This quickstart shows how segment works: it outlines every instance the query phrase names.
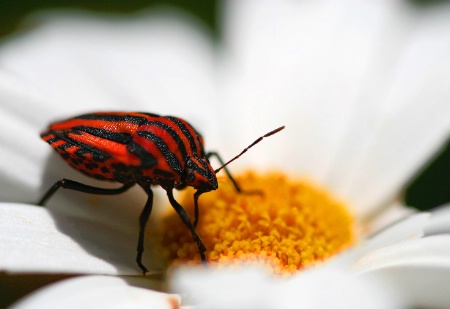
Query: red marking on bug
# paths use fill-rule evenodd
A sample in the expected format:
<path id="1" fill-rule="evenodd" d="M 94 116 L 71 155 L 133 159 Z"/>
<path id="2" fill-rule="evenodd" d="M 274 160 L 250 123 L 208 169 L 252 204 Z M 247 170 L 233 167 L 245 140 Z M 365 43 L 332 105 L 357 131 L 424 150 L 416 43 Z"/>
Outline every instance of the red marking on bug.
<path id="1" fill-rule="evenodd" d="M 223 168 L 239 193 L 241 190 L 226 167 L 231 163 L 264 138 L 283 130 L 284 125 L 258 138 L 238 155 L 225 163 L 216 152 L 205 152 L 203 138 L 190 124 L 183 119 L 171 116 L 160 116 L 155 114 L 131 112 L 99 112 L 79 116 L 51 124 L 47 130 L 41 134 L 42 139 L 51 145 L 69 165 L 89 176 L 99 179 L 122 183 L 122 187 L 111 189 L 95 187 L 66 179 L 56 182 L 37 203 L 42 206 L 60 187 L 92 194 L 111 195 L 123 193 L 135 184 L 140 185 L 149 197 L 139 218 L 139 233 L 136 262 L 144 273 L 148 271 L 142 263 L 142 256 L 144 249 L 144 235 L 145 227 L 152 210 L 153 196 L 151 185 L 159 185 L 166 191 L 169 201 L 189 230 L 198 247 L 201 260 L 206 264 L 205 247 L 195 229 L 199 218 L 198 199 L 201 194 L 218 188 L 216 174 Z M 197 191 L 194 195 L 195 217 L 192 222 L 183 207 L 173 197 L 173 189 L 181 189 L 187 186 L 193 186 Z M 211 166 L 209 160 L 213 155 L 218 159 L 222 166 L 214 170 Z"/>

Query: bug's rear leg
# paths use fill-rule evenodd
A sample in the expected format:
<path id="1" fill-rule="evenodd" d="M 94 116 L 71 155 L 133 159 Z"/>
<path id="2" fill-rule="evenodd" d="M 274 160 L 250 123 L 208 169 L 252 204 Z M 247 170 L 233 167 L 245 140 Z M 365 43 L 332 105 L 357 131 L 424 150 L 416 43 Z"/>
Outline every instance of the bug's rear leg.
<path id="1" fill-rule="evenodd" d="M 192 236 L 198 247 L 200 256 L 203 263 L 204 264 L 206 264 L 206 258 L 205 256 L 206 248 L 197 233 L 195 229 L 195 228 L 190 220 L 188 215 L 185 210 L 174 198 L 173 194 L 172 189 L 167 189 L 167 194 L 170 202 L 172 206 L 175 210 L 183 222 L 191 232 Z"/>
<path id="2" fill-rule="evenodd" d="M 69 189 L 86 193 L 102 195 L 114 195 L 122 193 L 126 191 L 135 184 L 133 183 L 125 184 L 121 187 L 117 188 L 101 188 L 88 185 L 82 183 L 67 179 L 63 179 L 56 182 L 43 196 L 38 203 L 38 205 L 44 205 L 47 200 L 52 197 L 55 192 L 60 188 Z M 153 194 L 149 186 L 146 187 L 142 186 L 148 195 L 148 199 L 146 204 L 140 216 L 140 227 L 138 245 L 137 249 L 138 253 L 136 259 L 138 265 L 144 273 L 144 274 L 149 271 L 146 268 L 142 263 L 142 256 L 144 249 L 144 237 L 145 227 L 149 217 L 151 213 L 152 208 Z"/>
<path id="3" fill-rule="evenodd" d="M 124 192 L 134 185 L 134 183 L 129 184 L 125 184 L 121 187 L 117 188 L 101 188 L 88 185 L 82 183 L 67 179 L 63 179 L 56 182 L 44 195 L 38 202 L 37 204 L 42 206 L 48 201 L 59 188 L 63 188 L 82 192 L 86 193 L 102 195 L 114 195 L 119 194 Z"/>

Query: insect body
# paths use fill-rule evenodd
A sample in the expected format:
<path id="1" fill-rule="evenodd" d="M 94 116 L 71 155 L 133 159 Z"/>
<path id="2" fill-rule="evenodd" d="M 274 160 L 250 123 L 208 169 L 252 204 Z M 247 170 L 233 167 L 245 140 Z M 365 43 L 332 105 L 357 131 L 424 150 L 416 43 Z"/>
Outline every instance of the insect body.
<path id="1" fill-rule="evenodd" d="M 144 235 L 145 227 L 152 210 L 153 196 L 151 185 L 160 185 L 166 192 L 171 204 L 189 230 L 198 247 L 202 261 L 206 262 L 205 253 L 206 249 L 195 229 L 198 221 L 198 199 L 201 194 L 218 188 L 216 173 L 223 168 L 239 192 L 239 187 L 233 179 L 225 166 L 238 157 L 263 138 L 284 129 L 281 127 L 262 136 L 225 165 L 216 152 L 205 153 L 202 136 L 188 123 L 181 118 L 144 113 L 130 112 L 99 112 L 79 116 L 51 124 L 41 137 L 52 146 L 68 164 L 87 175 L 98 179 L 120 182 L 123 186 L 113 189 L 109 189 L 90 186 L 67 179 L 63 179 L 55 183 L 39 201 L 39 205 L 43 205 L 60 187 L 93 194 L 112 195 L 124 192 L 137 183 L 149 196 L 139 219 L 140 226 L 136 262 L 145 274 L 147 270 L 142 263 L 142 256 L 144 249 Z M 195 219 L 192 223 L 184 208 L 174 199 L 173 188 L 181 189 L 187 186 L 192 186 L 198 191 L 194 194 L 195 208 Z M 214 171 L 209 162 L 210 156 L 216 156 L 223 166 Z"/>

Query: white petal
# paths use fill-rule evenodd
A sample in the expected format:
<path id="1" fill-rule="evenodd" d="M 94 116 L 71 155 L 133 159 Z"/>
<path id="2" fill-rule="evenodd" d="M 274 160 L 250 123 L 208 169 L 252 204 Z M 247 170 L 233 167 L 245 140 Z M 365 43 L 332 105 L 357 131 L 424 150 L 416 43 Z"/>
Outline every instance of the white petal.
<path id="1" fill-rule="evenodd" d="M 378 44 L 379 51 L 367 78 L 367 86 L 360 95 L 360 100 L 378 107 L 371 115 L 370 110 L 356 114 L 353 124 L 349 129 L 348 142 L 342 145 L 342 160 L 335 165 L 339 168 L 334 177 L 337 191 L 344 196 L 348 196 L 358 207 L 358 213 L 367 214 L 394 197 L 401 188 L 444 142 L 450 131 L 450 107 L 448 103 L 450 92 L 447 81 L 450 77 L 450 5 L 445 5 L 419 10 L 407 5 L 400 5 L 391 15 Z M 341 177 L 344 172 L 346 177 Z"/>
<path id="2" fill-rule="evenodd" d="M 450 234 L 450 203 L 439 208 L 434 210 L 431 214 L 430 222 L 427 225 L 425 229 L 425 234 L 428 235 L 445 234 Z"/>
<path id="3" fill-rule="evenodd" d="M 360 244 L 341 254 L 329 263 L 343 266 L 346 265 L 351 267 L 355 263 L 361 258 L 367 254 L 374 251 L 387 246 L 405 242 L 422 237 L 424 234 L 424 230 L 429 221 L 430 214 L 426 213 L 417 213 L 392 224 L 379 231 L 371 237 Z"/>
<path id="4" fill-rule="evenodd" d="M 0 246 L 2 254 L 0 256 L 0 266 L 3 271 L 10 273 L 75 273 L 114 274 L 131 274 L 136 275 L 141 273 L 135 262 L 137 239 L 137 232 L 104 225 L 98 222 L 63 215 L 56 212 L 50 212 L 46 208 L 20 204 L 8 204 L 2 203 L 0 207 L 0 230 Z M 144 264 L 151 270 L 157 269 L 154 263 L 156 259 L 151 257 L 151 250 L 147 250 L 144 256 Z"/>
<path id="5" fill-rule="evenodd" d="M 368 250 L 371 250 L 399 242 L 418 238 L 424 235 L 424 228 L 429 221 L 430 215 L 429 213 L 418 213 L 405 218 L 404 218 L 390 225 L 379 231 L 368 239 L 366 246 Z"/>
<path id="6" fill-rule="evenodd" d="M 324 181 L 333 190 L 352 203 L 358 215 L 367 215 L 391 199 L 412 175 L 444 141 L 450 129 L 449 91 L 447 85 L 450 74 L 450 8 L 447 4 L 419 10 L 408 3 L 395 1 L 344 1 L 317 1 L 313 3 L 280 1 L 235 1 L 231 3 L 225 16 L 226 41 L 231 54 L 226 73 L 230 95 L 223 113 L 229 112 L 229 120 L 237 124 L 227 133 L 228 141 L 233 142 L 232 136 L 243 136 L 248 140 L 257 135 L 257 128 L 286 124 L 286 130 L 277 136 L 276 146 L 284 151 L 273 151 L 273 142 L 261 145 L 262 153 L 273 154 L 255 159 L 252 163 L 276 164 L 292 171 Z M 231 114 L 229 105 L 239 105 L 239 113 Z M 250 124 L 248 129 L 238 124 Z"/>
<path id="7" fill-rule="evenodd" d="M 398 222 L 399 222 L 405 218 L 413 215 L 419 212 L 415 208 L 407 207 L 403 204 L 394 202 L 383 209 L 379 213 L 368 220 L 368 222 L 365 233 L 367 235 L 374 233 L 383 229 L 387 226 L 389 226 Z"/>
<path id="8" fill-rule="evenodd" d="M 272 298 L 272 308 L 291 308 L 295 307 L 310 308 L 398 308 L 402 300 L 391 291 L 385 283 L 377 279 L 356 277 L 352 274 L 341 269 L 329 267 L 324 267 L 317 269 L 311 269 L 300 273 L 288 282 L 277 287 L 280 292 L 277 298 Z"/>
<path id="9" fill-rule="evenodd" d="M 191 302 L 201 308 L 263 308 L 267 309 L 304 308 L 396 308 L 397 300 L 389 291 L 378 285 L 375 280 L 359 280 L 352 275 L 331 267 L 318 270 L 312 270 L 299 273 L 299 275 L 287 280 L 283 279 L 275 279 L 267 274 L 263 269 L 244 267 L 218 271 L 211 271 L 203 269 L 179 270 L 173 279 L 173 286 L 176 291 L 183 291 L 197 298 Z"/>
<path id="10" fill-rule="evenodd" d="M 373 251 L 367 254 L 355 263 L 355 268 L 360 271 L 369 271 L 375 269 L 397 265 L 433 265 L 437 267 L 443 266 L 450 267 L 450 235 L 437 235 L 408 241 L 384 247 Z"/>
<path id="11" fill-rule="evenodd" d="M 198 308 L 214 308 L 218 309 L 225 308 L 248 308 L 252 307 L 259 308 L 271 308 L 266 306 L 268 298 L 271 296 L 270 289 L 271 279 L 262 269 L 255 267 L 248 267 L 246 268 L 233 269 L 222 271 L 210 271 L 202 268 L 178 269 L 171 280 L 172 288 L 175 292 L 179 292 L 186 293 L 191 299 L 186 301 L 198 306 Z"/>
<path id="12" fill-rule="evenodd" d="M 404 299 L 405 307 L 408 308 L 414 307 L 421 308 L 450 308 L 449 290 L 450 284 L 450 235 L 438 235 L 407 242 L 381 249 L 370 254 L 360 261 L 356 267 L 362 271 L 362 277 L 374 278 L 388 282 L 394 291 Z"/>
<path id="13" fill-rule="evenodd" d="M 29 33 L 5 42 L 0 50 L 0 62 L 7 71 L 21 78 L 23 82 L 37 88 L 45 97 L 56 115 L 61 118 L 88 111 L 124 109 L 178 115 L 196 121 L 202 121 L 199 127 L 211 130 L 215 128 L 213 119 L 199 116 L 206 110 L 214 113 L 216 96 L 214 72 L 215 68 L 213 47 L 205 31 L 195 20 L 179 12 L 171 11 L 159 11 L 152 13 L 141 13 L 128 18 L 111 15 L 100 15 L 70 12 L 58 12 L 36 15 L 27 21 L 40 26 Z"/>
<path id="14" fill-rule="evenodd" d="M 275 146 L 284 150 L 273 152 L 273 141 L 270 146 L 261 145 L 262 153 L 274 153 L 269 159 L 262 156 L 251 161 L 275 164 L 322 181 L 351 114 L 351 107 L 356 104 L 355 99 L 357 90 L 372 54 L 371 46 L 382 18 L 383 6 L 377 7 L 367 2 L 353 2 L 355 5 L 344 5 L 340 2 L 325 2 L 321 1 L 313 3 L 284 1 L 234 1 L 228 9 L 226 17 L 226 32 L 231 54 L 229 78 L 231 100 L 225 107 L 231 104 L 239 106 L 239 114 L 230 116 L 236 123 L 249 124 L 247 129 L 236 125 L 230 134 L 244 136 L 249 140 L 256 136 L 258 128 L 286 124 L 286 130 L 278 136 Z"/>
<path id="15" fill-rule="evenodd" d="M 402 308 L 450 308 L 449 290 L 450 282 L 450 267 L 448 265 L 439 265 L 437 266 L 428 264 L 426 265 L 399 265 L 378 269 L 374 271 L 362 274 L 363 277 L 372 278 L 386 283 L 399 298 L 403 299 L 403 304 Z"/>
<path id="16" fill-rule="evenodd" d="M 24 87 L 12 78 L 0 73 L 0 99 L 3 103 L 0 108 L 0 139 L 2 142 L 2 147 L 0 147 L 0 156 L 3 162 L 0 166 L 0 197 L 2 201 L 15 201 L 30 202 L 36 199 L 43 174 L 43 168 L 49 148 L 40 140 L 39 133 L 43 125 L 41 117 L 45 114 L 46 109 L 40 110 L 37 106 L 43 105 L 43 100 L 37 96 L 33 96 L 33 91 L 28 87 Z"/>
<path id="17" fill-rule="evenodd" d="M 39 290 L 12 306 L 12 308 L 18 309 L 35 308 L 143 308 L 153 308 L 158 309 L 169 308 L 178 308 L 180 301 L 179 296 L 153 291 L 148 288 L 148 280 L 131 279 L 101 276 L 89 276 L 69 279 L 48 286 Z"/>

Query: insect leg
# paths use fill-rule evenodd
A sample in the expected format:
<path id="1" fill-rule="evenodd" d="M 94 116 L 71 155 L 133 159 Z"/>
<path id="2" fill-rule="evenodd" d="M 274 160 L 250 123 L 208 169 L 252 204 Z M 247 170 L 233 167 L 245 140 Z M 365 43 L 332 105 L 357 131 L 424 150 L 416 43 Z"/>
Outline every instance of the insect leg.
<path id="1" fill-rule="evenodd" d="M 203 243 L 197 233 L 193 225 L 190 220 L 188 215 L 185 210 L 174 198 L 173 194 L 172 189 L 167 189 L 167 194 L 170 202 L 172 206 L 178 214 L 185 225 L 187 226 L 191 233 L 193 238 L 196 243 L 198 247 L 202 262 L 206 265 L 206 258 L 204 252 L 205 254 L 206 249 Z"/>
<path id="2" fill-rule="evenodd" d="M 124 192 L 134 185 L 134 183 L 129 184 L 125 184 L 121 187 L 117 188 L 101 188 L 88 185 L 82 183 L 67 179 L 63 179 L 56 182 L 44 195 L 37 204 L 41 206 L 45 204 L 50 197 L 60 188 L 69 189 L 86 193 L 102 195 L 114 195 L 119 194 Z"/>
<path id="3" fill-rule="evenodd" d="M 199 217 L 198 199 L 200 195 L 204 193 L 203 191 L 196 191 L 194 194 L 194 200 L 195 218 L 193 224 L 194 228 L 196 229 L 198 223 Z"/>
<path id="4" fill-rule="evenodd" d="M 153 193 L 150 187 L 150 185 L 146 184 L 145 185 L 141 184 L 141 187 L 144 189 L 148 196 L 148 198 L 144 208 L 141 213 L 139 219 L 139 236 L 137 250 L 137 254 L 136 261 L 138 265 L 144 273 L 148 272 L 147 268 L 142 264 L 142 257 L 144 250 L 144 242 L 145 228 L 149 218 L 152 210 L 153 200 Z"/>
<path id="5" fill-rule="evenodd" d="M 240 187 L 234 179 L 231 174 L 227 167 L 224 167 L 224 171 L 225 171 L 228 177 L 231 181 L 237 192 L 241 193 L 241 189 Z M 212 152 L 214 151 L 206 153 L 206 158 L 208 159 L 213 156 L 217 158 L 217 159 L 223 167 L 225 164 L 225 163 L 221 157 L 217 152 Z"/>

